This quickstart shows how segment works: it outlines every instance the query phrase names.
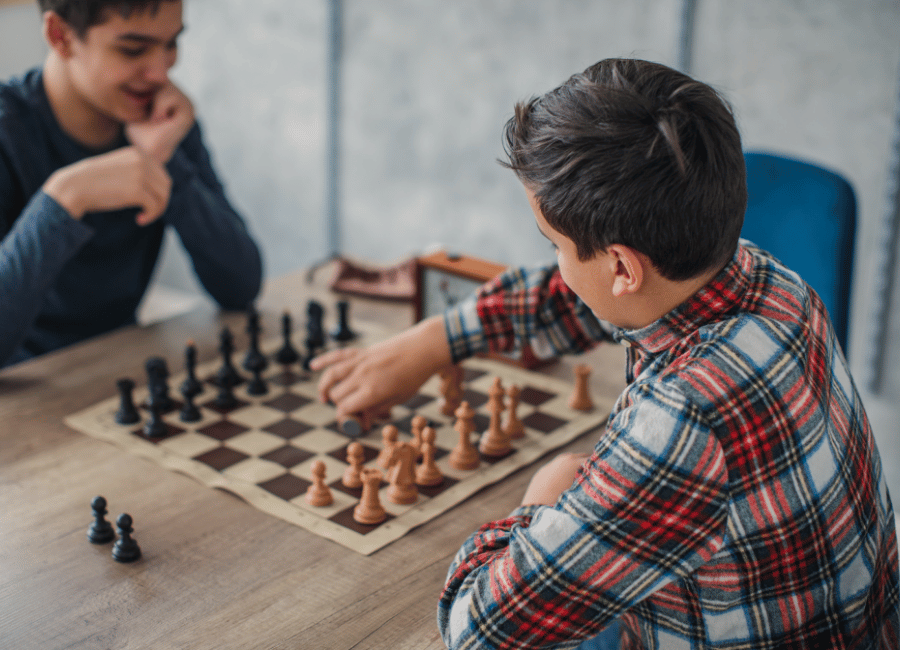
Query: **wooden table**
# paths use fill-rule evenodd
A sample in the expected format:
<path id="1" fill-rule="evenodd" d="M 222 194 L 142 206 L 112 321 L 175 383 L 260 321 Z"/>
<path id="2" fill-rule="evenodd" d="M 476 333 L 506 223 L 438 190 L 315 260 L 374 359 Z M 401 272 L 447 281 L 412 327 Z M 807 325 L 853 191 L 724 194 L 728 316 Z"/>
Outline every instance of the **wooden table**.
<path id="1" fill-rule="evenodd" d="M 186 339 L 196 340 L 201 363 L 217 356 L 217 334 L 223 323 L 242 328 L 244 317 L 207 308 L 153 326 L 127 328 L 0 372 L 0 490 L 2 494 L 2 527 L 0 531 L 0 647 L 18 649 L 202 648 L 435 649 L 444 647 L 436 628 L 436 605 L 450 561 L 464 539 L 483 522 L 507 515 L 517 504 L 535 467 L 524 469 L 368 557 L 258 511 L 237 498 L 67 428 L 62 418 L 114 394 L 116 378 L 136 375 L 149 355 L 165 356 L 173 368 L 180 368 Z M 134 565 L 112 562 L 109 545 L 95 546 L 86 541 L 91 499 L 98 494 L 108 498 L 111 519 L 121 512 L 130 512 L 144 557 Z M 285 307 L 302 314 L 310 296 L 332 304 L 336 298 L 322 286 L 307 286 L 304 273 L 298 272 L 269 283 L 258 305 L 270 324 Z M 602 346 L 582 359 L 595 368 L 590 382 L 594 394 L 614 398 L 622 389 L 623 350 L 617 346 Z M 411 323 L 412 308 L 394 303 L 354 300 L 351 316 L 400 328 Z M 547 368 L 552 375 L 571 376 L 571 360 Z M 594 443 L 585 435 L 565 449 L 588 450 Z"/>

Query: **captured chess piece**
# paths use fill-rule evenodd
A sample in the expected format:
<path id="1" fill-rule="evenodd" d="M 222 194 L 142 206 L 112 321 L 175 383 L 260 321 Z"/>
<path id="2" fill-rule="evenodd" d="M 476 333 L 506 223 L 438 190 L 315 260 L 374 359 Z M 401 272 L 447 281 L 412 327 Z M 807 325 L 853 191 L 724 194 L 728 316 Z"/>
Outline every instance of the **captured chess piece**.
<path id="1" fill-rule="evenodd" d="M 581 411 L 590 411 L 595 407 L 589 391 L 589 379 L 591 372 L 591 368 L 583 363 L 574 368 L 575 376 L 574 388 L 568 404 L 570 408 Z"/>
<path id="2" fill-rule="evenodd" d="M 112 556 L 117 562 L 128 563 L 138 560 L 141 556 L 141 550 L 137 543 L 131 536 L 133 529 L 131 516 L 125 513 L 117 518 L 116 525 L 119 538 L 114 545 L 112 551 Z"/>
<path id="3" fill-rule="evenodd" d="M 336 341 L 341 342 L 346 342 L 356 338 L 358 335 L 349 328 L 349 319 L 348 315 L 349 307 L 349 302 L 345 300 L 337 302 L 338 316 L 338 324 L 331 337 Z"/>
<path id="4" fill-rule="evenodd" d="M 357 442 L 351 442 L 347 448 L 347 459 L 348 467 L 346 468 L 341 481 L 343 486 L 350 489 L 357 489 L 362 487 L 363 483 L 361 475 L 362 467 L 365 459 L 363 446 Z"/>
<path id="5" fill-rule="evenodd" d="M 324 507 L 333 504 L 333 497 L 329 488 L 325 482 L 326 468 L 325 463 L 321 460 L 315 460 L 311 466 L 311 472 L 313 481 L 307 490 L 305 497 L 306 502 L 313 507 Z"/>
<path id="6" fill-rule="evenodd" d="M 119 408 L 114 416 L 117 423 L 124 425 L 137 423 L 141 418 L 133 400 L 133 392 L 135 385 L 134 381 L 128 378 L 123 378 L 116 381 L 120 397 L 120 403 Z"/>
<path id="7" fill-rule="evenodd" d="M 94 520 L 87 532 L 87 537 L 90 542 L 96 544 L 104 544 L 112 541 L 115 537 L 115 533 L 111 524 L 106 520 L 104 516 L 107 512 L 107 503 L 104 497 L 100 496 L 96 496 L 91 503 L 91 507 L 93 512 Z"/>
<path id="8" fill-rule="evenodd" d="M 435 445 L 436 433 L 432 427 L 426 426 L 422 432 L 422 440 L 421 449 L 423 462 L 415 468 L 415 483 L 420 486 L 424 486 L 429 487 L 439 485 L 443 482 L 444 478 L 443 474 L 437 466 L 435 462 Z"/>
<path id="9" fill-rule="evenodd" d="M 376 469 L 365 468 L 360 471 L 363 484 L 361 500 L 353 510 L 353 517 L 356 522 L 365 525 L 376 525 L 382 522 L 387 518 L 387 514 L 379 499 L 379 491 L 383 476 L 382 472 Z"/>
<path id="10" fill-rule="evenodd" d="M 474 421 L 475 412 L 470 406 L 468 402 L 463 401 L 455 413 L 457 419 L 454 428 L 459 434 L 459 441 L 457 445 L 451 452 L 448 458 L 448 463 L 452 468 L 463 471 L 476 469 L 480 463 L 480 457 L 477 449 L 471 441 L 471 434 L 474 430 Z"/>
<path id="11" fill-rule="evenodd" d="M 293 364 L 300 360 L 300 354 L 293 345 L 291 340 L 293 327 L 291 314 L 286 310 L 282 315 L 281 322 L 282 336 L 283 342 L 281 348 L 276 352 L 275 358 L 276 362 L 285 366 Z"/>

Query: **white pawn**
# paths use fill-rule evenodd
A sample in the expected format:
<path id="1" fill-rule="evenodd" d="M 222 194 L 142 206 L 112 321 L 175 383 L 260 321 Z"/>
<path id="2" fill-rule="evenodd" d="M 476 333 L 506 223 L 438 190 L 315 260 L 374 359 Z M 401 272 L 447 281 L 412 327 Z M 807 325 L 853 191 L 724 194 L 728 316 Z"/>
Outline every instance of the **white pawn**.
<path id="1" fill-rule="evenodd" d="M 317 507 L 323 507 L 333 504 L 333 497 L 330 490 L 325 482 L 326 466 L 322 460 L 317 460 L 312 463 L 311 470 L 313 482 L 309 487 L 305 495 L 305 499 L 310 506 Z"/>

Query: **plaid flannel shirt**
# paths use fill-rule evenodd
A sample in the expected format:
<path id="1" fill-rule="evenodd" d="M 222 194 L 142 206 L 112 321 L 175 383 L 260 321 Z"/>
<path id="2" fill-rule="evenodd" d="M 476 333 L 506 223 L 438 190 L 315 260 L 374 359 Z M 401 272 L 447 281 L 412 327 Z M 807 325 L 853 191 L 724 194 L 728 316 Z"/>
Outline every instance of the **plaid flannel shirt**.
<path id="1" fill-rule="evenodd" d="M 554 269 L 508 271 L 444 317 L 456 359 L 486 348 L 508 351 L 524 339 L 544 353 L 578 351 L 607 336 L 628 346 L 627 387 L 612 410 L 605 432 L 573 484 L 553 507 L 527 506 L 481 528 L 467 540 L 452 563 L 437 614 L 441 633 L 450 649 L 572 647 L 619 617 L 625 625 L 624 647 L 653 649 L 898 648 L 898 562 L 895 520 L 878 453 L 867 418 L 820 299 L 796 274 L 744 241 L 731 262 L 700 292 L 658 321 L 642 329 L 625 331 L 600 324 L 565 286 Z"/>

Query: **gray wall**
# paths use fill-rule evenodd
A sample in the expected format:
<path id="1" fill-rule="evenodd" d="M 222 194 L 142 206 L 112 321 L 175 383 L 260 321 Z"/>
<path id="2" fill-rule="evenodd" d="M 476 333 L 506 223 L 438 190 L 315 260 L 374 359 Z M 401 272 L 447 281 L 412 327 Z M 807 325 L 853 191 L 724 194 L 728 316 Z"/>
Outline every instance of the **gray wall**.
<path id="1" fill-rule="evenodd" d="M 550 258 L 550 250 L 531 223 L 530 213 L 517 181 L 494 161 L 501 154 L 500 131 L 515 102 L 551 88 L 601 57 L 632 55 L 677 65 L 681 0 L 455 0 L 383 0 L 377 3 L 345 0 L 341 138 L 340 239 L 345 254 L 390 264 L 436 243 L 513 265 Z M 865 350 L 870 336 L 877 247 L 887 200 L 887 183 L 900 75 L 900 1 L 891 0 L 698 0 L 692 74 L 724 91 L 735 106 L 747 148 L 767 148 L 819 162 L 846 174 L 858 192 L 860 213 L 850 355 L 857 377 L 869 376 Z M 328 0 L 186 0 L 186 25 L 176 77 L 195 100 L 222 177 L 264 247 L 269 276 L 316 262 L 330 253 L 324 223 L 327 90 Z M 6 76 L 42 59 L 36 9 L 28 4 L 0 7 L 0 74 Z M 159 277 L 166 285 L 197 291 L 177 244 L 171 241 Z M 891 341 L 886 392 L 895 403 L 900 390 L 900 348 Z M 894 299 L 892 333 L 900 332 L 900 300 Z"/>

